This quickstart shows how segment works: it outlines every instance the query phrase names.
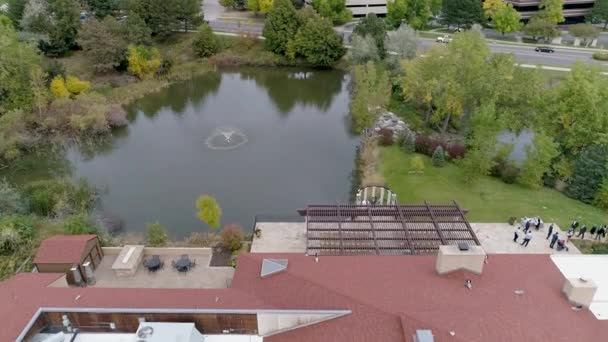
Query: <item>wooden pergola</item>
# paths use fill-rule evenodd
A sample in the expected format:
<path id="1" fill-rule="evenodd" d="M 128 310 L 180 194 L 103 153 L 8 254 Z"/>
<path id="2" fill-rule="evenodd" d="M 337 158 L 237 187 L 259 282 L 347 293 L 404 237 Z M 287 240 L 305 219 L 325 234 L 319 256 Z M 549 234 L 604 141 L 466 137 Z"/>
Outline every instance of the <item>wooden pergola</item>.
<path id="1" fill-rule="evenodd" d="M 420 205 L 392 205 L 388 206 L 362 205 L 310 205 L 305 209 L 297 211 L 306 218 L 307 240 L 307 255 L 422 255 L 435 254 L 441 245 L 455 245 L 462 243 L 473 245 L 481 245 L 465 216 L 465 211 L 456 203 L 441 205 L 432 205 L 426 202 Z"/>

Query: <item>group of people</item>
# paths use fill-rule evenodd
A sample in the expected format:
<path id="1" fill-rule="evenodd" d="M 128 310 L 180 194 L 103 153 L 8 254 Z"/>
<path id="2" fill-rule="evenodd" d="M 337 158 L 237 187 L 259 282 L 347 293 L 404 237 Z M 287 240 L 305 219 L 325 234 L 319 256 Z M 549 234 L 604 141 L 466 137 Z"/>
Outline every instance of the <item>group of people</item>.
<path id="1" fill-rule="evenodd" d="M 580 225 L 577 220 L 574 220 L 571 225 L 570 229 L 568 230 L 567 235 L 568 241 L 574 236 L 584 239 L 587 232 L 587 227 L 584 223 L 576 234 L 576 231 Z M 600 226 L 594 224 L 589 231 L 594 240 L 604 240 L 606 236 L 608 230 L 608 226 L 604 225 Z"/>

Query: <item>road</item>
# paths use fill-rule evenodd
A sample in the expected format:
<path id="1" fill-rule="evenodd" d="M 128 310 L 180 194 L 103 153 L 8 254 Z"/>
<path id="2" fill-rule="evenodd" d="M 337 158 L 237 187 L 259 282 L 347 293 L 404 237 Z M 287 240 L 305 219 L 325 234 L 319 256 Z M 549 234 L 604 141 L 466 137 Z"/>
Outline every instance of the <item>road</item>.
<path id="1" fill-rule="evenodd" d="M 577 61 L 581 61 L 585 63 L 600 64 L 604 65 L 607 64 L 595 60 L 591 57 L 594 51 L 565 49 L 555 48 L 555 53 L 548 53 L 536 52 L 533 46 L 515 45 L 489 42 L 489 45 L 492 52 L 497 53 L 512 53 L 517 61 L 521 63 L 545 65 L 551 66 L 570 67 Z M 432 39 L 421 38 L 421 46 L 423 50 L 427 50 L 437 43 Z"/>
<path id="2" fill-rule="evenodd" d="M 490 41 L 489 44 L 491 51 L 497 53 L 512 53 L 515 57 L 516 61 L 520 63 L 562 67 L 571 67 L 575 62 L 580 61 L 591 64 L 608 65 L 608 63 L 594 60 L 592 57 L 594 51 L 590 50 L 578 50 L 556 47 L 554 53 L 546 53 L 536 52 L 533 45 L 519 45 L 502 43 Z M 258 23 L 252 23 L 235 21 L 217 20 L 210 20 L 209 22 L 212 28 L 216 31 L 234 33 L 249 33 L 253 35 L 261 35 L 263 26 Z M 424 51 L 428 50 L 433 45 L 437 44 L 434 39 L 422 38 L 420 40 L 421 49 Z M 339 33 L 346 39 L 350 36 L 351 32 L 342 28 Z"/>

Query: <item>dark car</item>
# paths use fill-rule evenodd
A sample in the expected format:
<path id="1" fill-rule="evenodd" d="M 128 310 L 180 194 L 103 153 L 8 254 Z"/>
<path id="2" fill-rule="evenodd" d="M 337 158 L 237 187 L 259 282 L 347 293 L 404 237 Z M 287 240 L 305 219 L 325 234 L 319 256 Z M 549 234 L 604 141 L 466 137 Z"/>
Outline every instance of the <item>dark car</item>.
<path id="1" fill-rule="evenodd" d="M 537 52 L 544 52 L 549 53 L 553 53 L 556 51 L 552 48 L 547 46 L 539 46 L 541 47 L 536 47 L 535 50 Z"/>

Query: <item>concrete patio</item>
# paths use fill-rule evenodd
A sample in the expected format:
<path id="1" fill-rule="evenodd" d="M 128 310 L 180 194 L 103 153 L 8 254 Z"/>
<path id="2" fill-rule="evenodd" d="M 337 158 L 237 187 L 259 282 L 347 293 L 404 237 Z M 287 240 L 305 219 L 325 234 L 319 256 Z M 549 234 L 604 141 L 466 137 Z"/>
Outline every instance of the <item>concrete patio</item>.
<path id="1" fill-rule="evenodd" d="M 255 227 L 262 230 L 261 237 L 254 237 L 251 248 L 251 253 L 306 253 L 306 224 L 301 222 L 284 222 L 278 223 L 272 222 L 258 222 Z"/>
<path id="2" fill-rule="evenodd" d="M 121 247 L 111 248 L 103 248 L 104 256 L 100 265 L 95 271 L 96 283 L 93 287 L 120 288 L 225 288 L 229 286 L 234 274 L 234 269 L 230 267 L 209 267 L 212 251 L 208 248 L 144 248 L 144 260 L 155 254 L 164 262 L 164 268 L 155 272 L 149 272 L 141 263 L 133 276 L 119 278 L 111 267 L 120 252 Z M 191 260 L 196 260 L 196 266 L 186 273 L 181 273 L 171 267 L 171 261 L 179 258 L 182 254 L 187 254 Z"/>
<path id="3" fill-rule="evenodd" d="M 537 231 L 533 228 L 531 229 L 533 237 L 528 246 L 526 247 L 519 245 L 523 240 L 523 232 L 519 235 L 518 243 L 513 242 L 514 231 L 518 226 L 512 226 L 507 223 L 470 223 L 484 250 L 489 254 L 580 254 L 580 251 L 571 243 L 567 244 L 569 251 L 558 251 L 549 247 L 550 240 L 546 239 L 548 228 L 551 223 L 545 223 L 543 228 Z M 554 225 L 554 232 L 558 231 L 561 240 L 566 238 L 566 232 L 561 231 L 557 225 Z"/>

